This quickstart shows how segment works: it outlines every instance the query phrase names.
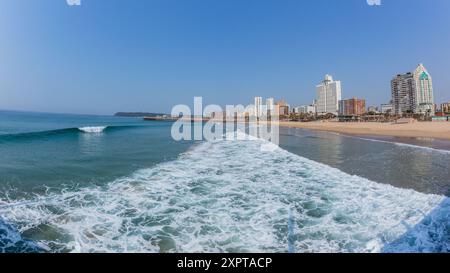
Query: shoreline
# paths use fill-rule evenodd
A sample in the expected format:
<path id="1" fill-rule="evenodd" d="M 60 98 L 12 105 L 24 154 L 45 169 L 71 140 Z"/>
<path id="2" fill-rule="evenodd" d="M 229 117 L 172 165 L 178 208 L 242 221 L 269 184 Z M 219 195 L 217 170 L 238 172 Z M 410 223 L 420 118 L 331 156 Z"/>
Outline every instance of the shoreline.
<path id="1" fill-rule="evenodd" d="M 320 132 L 336 133 L 351 137 L 356 137 L 387 142 L 408 144 L 428 148 L 439 149 L 450 151 L 450 122 L 424 122 L 402 123 L 361 122 L 337 122 L 333 121 L 317 122 L 278 121 L 274 123 L 283 128 L 294 128 Z M 190 118 L 182 120 L 186 122 L 209 122 L 226 123 L 228 122 L 249 124 L 254 122 L 239 120 L 208 119 Z M 176 121 L 176 119 L 160 118 L 147 118 L 146 121 Z"/>
<path id="2" fill-rule="evenodd" d="M 450 123 L 446 122 L 418 122 L 406 124 L 398 124 L 369 122 L 347 123 L 333 122 L 279 122 L 280 127 L 295 128 L 305 129 L 317 131 L 333 132 L 356 136 L 377 136 L 392 137 L 415 138 L 421 138 L 443 140 L 450 141 Z"/>

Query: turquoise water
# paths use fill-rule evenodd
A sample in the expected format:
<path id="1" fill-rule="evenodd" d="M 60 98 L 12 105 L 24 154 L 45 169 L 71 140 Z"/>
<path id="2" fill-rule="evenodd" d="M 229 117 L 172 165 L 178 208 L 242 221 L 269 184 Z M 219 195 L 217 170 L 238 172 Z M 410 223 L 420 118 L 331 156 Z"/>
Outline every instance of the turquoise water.
<path id="1" fill-rule="evenodd" d="M 143 168 L 147 168 L 161 162 L 171 160 L 175 158 L 189 147 L 189 143 L 174 142 L 170 137 L 170 123 L 151 123 L 145 122 L 138 118 L 124 118 L 105 116 L 60 115 L 40 113 L 0 112 L 0 149 L 1 153 L 0 162 L 0 196 L 8 194 L 13 198 L 22 197 L 50 190 L 59 190 L 70 187 L 84 187 L 90 184 L 100 184 L 105 183 Z"/>
<path id="2" fill-rule="evenodd" d="M 292 129 L 282 129 L 280 148 L 259 139 L 200 142 L 174 142 L 170 136 L 171 122 L 147 122 L 133 118 L 44 114 L 0 111 L 0 252 L 329 252 L 450 252 L 450 211 L 448 170 L 450 166 L 450 152 L 446 150 L 354 137 Z"/>

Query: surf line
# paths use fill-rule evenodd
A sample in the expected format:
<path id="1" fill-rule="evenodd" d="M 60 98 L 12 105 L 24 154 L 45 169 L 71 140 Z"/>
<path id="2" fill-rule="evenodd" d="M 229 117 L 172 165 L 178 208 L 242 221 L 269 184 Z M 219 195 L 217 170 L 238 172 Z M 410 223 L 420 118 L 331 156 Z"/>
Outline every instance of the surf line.
<path id="1" fill-rule="evenodd" d="M 26 206 L 35 205 L 48 205 L 52 204 L 57 203 L 57 200 L 51 200 L 52 198 L 50 197 L 46 197 L 48 198 L 43 198 L 33 201 L 25 201 L 9 204 L 3 205 L 6 203 L 0 201 L 0 210 L 4 210 L 13 208 Z M 72 199 L 73 199 L 77 196 L 72 196 L 74 197 L 69 197 L 64 200 L 65 201 Z M 40 204 L 40 203 L 44 203 L 45 204 Z"/>

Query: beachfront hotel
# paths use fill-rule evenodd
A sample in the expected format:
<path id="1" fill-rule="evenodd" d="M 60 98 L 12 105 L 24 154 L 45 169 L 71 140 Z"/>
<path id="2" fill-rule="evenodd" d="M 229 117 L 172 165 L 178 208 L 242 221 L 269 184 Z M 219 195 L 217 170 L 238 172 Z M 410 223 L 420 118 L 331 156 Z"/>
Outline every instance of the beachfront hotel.
<path id="1" fill-rule="evenodd" d="M 348 99 L 339 101 L 339 116 L 360 116 L 366 113 L 366 103 L 364 99 L 352 98 Z"/>
<path id="2" fill-rule="evenodd" d="M 327 74 L 321 84 L 316 86 L 317 98 L 317 114 L 322 115 L 329 113 L 336 115 L 338 115 L 339 103 L 341 99 L 341 82 L 333 80 L 332 76 Z"/>
<path id="3" fill-rule="evenodd" d="M 433 89 L 432 78 L 431 76 L 423 65 L 424 64 L 419 64 L 419 65 L 414 72 L 414 78 L 416 85 L 417 110 L 418 113 L 429 113 L 434 116 L 435 109 Z"/>
<path id="4" fill-rule="evenodd" d="M 423 65 L 424 64 L 419 64 L 415 71 L 397 75 L 391 82 L 391 91 L 394 110 L 394 114 L 400 115 L 407 113 L 425 114 L 434 115 L 435 110 L 432 80 L 431 76 Z"/>
<path id="5" fill-rule="evenodd" d="M 401 115 L 402 113 L 413 112 L 415 108 L 414 81 L 412 73 L 410 72 L 404 74 L 398 74 L 391 82 L 391 92 L 394 109 L 394 113 L 397 115 Z"/>

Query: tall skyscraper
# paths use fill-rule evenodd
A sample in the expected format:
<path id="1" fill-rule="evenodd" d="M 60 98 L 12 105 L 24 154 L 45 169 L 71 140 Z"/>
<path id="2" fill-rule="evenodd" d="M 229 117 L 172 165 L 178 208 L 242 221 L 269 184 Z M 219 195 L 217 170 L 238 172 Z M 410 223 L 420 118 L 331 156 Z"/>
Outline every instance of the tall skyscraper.
<path id="1" fill-rule="evenodd" d="M 397 75 L 391 82 L 391 90 L 394 109 L 394 113 L 400 115 L 408 112 L 413 113 L 420 113 L 433 115 L 435 110 L 434 107 L 434 101 L 432 81 L 431 75 L 427 71 L 423 65 L 419 64 L 415 71 Z"/>
<path id="2" fill-rule="evenodd" d="M 324 81 L 316 87 L 317 95 L 317 113 L 320 115 L 331 113 L 338 116 L 339 102 L 341 99 L 341 81 L 333 81 L 332 75 L 326 75 Z"/>
<path id="3" fill-rule="evenodd" d="M 434 116 L 435 110 L 433 89 L 432 78 L 431 76 L 423 65 L 424 64 L 419 64 L 414 73 L 414 78 L 416 86 L 416 113 L 428 113 Z"/>
<path id="4" fill-rule="evenodd" d="M 255 97 L 255 108 L 254 113 L 256 117 L 261 117 L 262 115 L 262 97 Z"/>
<path id="5" fill-rule="evenodd" d="M 391 91 L 393 104 L 394 108 L 394 112 L 396 115 L 400 115 L 404 113 L 410 112 L 414 112 L 416 103 L 415 100 L 415 91 L 414 87 L 415 85 L 413 76 L 411 72 L 397 75 L 391 82 Z"/>

